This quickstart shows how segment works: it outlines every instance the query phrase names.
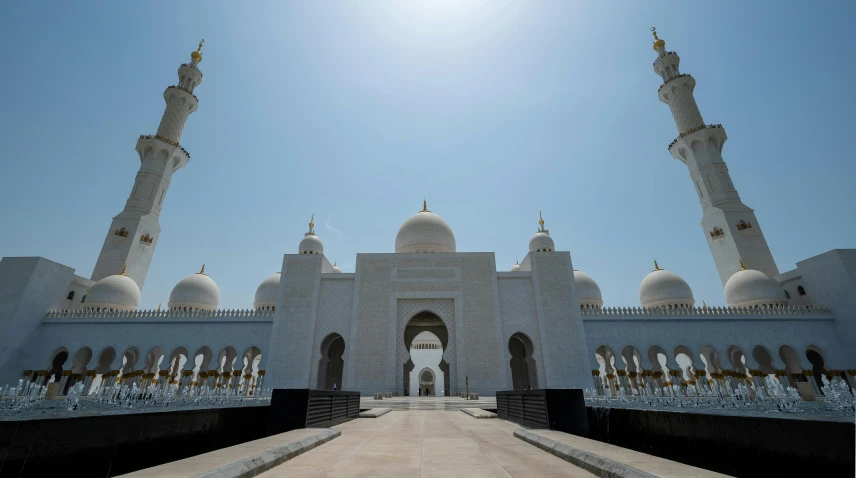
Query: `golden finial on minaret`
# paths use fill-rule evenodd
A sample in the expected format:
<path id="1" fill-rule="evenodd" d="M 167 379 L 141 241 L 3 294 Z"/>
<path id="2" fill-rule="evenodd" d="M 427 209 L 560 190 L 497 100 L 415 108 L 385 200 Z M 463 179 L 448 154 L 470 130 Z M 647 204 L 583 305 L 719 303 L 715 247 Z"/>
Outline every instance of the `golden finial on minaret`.
<path id="1" fill-rule="evenodd" d="M 124 267 L 123 268 L 121 272 L 120 271 L 120 275 L 126 275 L 126 266 L 127 268 L 126 264 L 122 266 Z"/>
<path id="2" fill-rule="evenodd" d="M 656 31 L 656 27 L 651 27 L 651 31 L 653 36 L 654 36 L 655 40 L 653 44 L 653 49 L 657 52 L 660 48 L 665 47 L 665 41 L 659 38 Z"/>
<path id="3" fill-rule="evenodd" d="M 742 257 L 740 260 L 739 258 L 740 270 L 746 270 L 746 268 L 743 261 L 742 262 Z"/>
<path id="4" fill-rule="evenodd" d="M 314 213 L 313 213 L 310 220 L 309 227 L 309 234 L 314 235 Z"/>
<path id="5" fill-rule="evenodd" d="M 422 212 L 430 212 L 427 208 L 427 200 L 423 199 L 423 210 L 419 211 Z"/>
<path id="6" fill-rule="evenodd" d="M 660 269 L 656 260 L 657 259 L 654 259 L 654 263 L 655 267 L 654 271 L 663 270 L 661 269 Z"/>
<path id="7" fill-rule="evenodd" d="M 199 273 L 197 274 L 206 275 L 205 272 L 205 264 L 203 263 L 202 267 Z"/>
<path id="8" fill-rule="evenodd" d="M 200 41 L 200 42 L 197 50 L 191 53 L 191 58 L 197 62 L 197 63 L 202 61 L 202 57 L 201 50 L 202 47 L 204 42 L 204 39 Z"/>

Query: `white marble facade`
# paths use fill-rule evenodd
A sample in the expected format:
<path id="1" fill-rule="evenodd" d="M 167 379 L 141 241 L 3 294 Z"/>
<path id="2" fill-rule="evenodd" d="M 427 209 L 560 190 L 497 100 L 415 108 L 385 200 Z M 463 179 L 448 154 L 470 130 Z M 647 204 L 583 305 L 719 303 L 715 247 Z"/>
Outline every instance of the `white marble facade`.
<path id="1" fill-rule="evenodd" d="M 796 269 L 780 274 L 753 211 L 741 203 L 720 153 L 726 136 L 720 125 L 704 125 L 692 94 L 696 80 L 679 72 L 680 58 L 656 38 L 654 70 L 664 79 L 659 98 L 670 105 L 680 134 L 668 151 L 688 166 L 703 210 L 702 224 L 730 307 L 698 306 L 686 281 L 658 266 L 640 282 L 640 306 L 605 306 L 594 278 L 573 268 L 571 256 L 549 233 L 542 217 L 522 262 L 499 272 L 493 252 L 458 252 L 452 227 L 425 205 L 404 222 L 395 239 L 395 252 L 357 255 L 355 273 L 344 273 L 327 259 L 312 222 L 293 254 L 284 254 L 280 272 L 263 280 L 247 310 L 221 310 L 217 283 L 202 270 L 181 280 L 173 290 L 168 310 L 137 311 L 141 291 L 160 231 L 157 220 L 172 173 L 186 164 L 189 154 L 178 144 L 188 116 L 199 106 L 193 89 L 201 83 L 200 49 L 179 70 L 179 85 L 166 90 L 167 107 L 157 135 L 142 137 L 138 145 L 142 165 L 124 211 L 113 220 L 91 280 L 74 274 L 74 269 L 39 257 L 4 257 L 0 263 L 0 383 L 73 377 L 166 377 L 183 385 L 196 382 L 238 387 L 249 381 L 271 387 L 348 389 L 367 394 L 382 392 L 418 394 L 423 372 L 430 372 L 433 394 L 455 395 L 466 390 L 487 395 L 510 388 L 588 388 L 595 374 L 683 376 L 687 381 L 724 372 L 779 374 L 804 378 L 816 372 L 847 370 L 846 379 L 856 375 L 856 358 L 851 346 L 856 337 L 856 249 L 834 250 L 799 262 Z"/>

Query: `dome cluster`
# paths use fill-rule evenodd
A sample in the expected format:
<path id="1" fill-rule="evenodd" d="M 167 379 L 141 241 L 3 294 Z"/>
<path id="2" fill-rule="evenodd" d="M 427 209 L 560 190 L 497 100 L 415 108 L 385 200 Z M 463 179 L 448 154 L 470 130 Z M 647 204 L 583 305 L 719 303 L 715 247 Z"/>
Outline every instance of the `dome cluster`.
<path id="1" fill-rule="evenodd" d="M 445 220 L 427 209 L 427 203 L 423 201 L 423 209 L 407 219 L 399 229 L 395 243 L 395 253 L 456 253 L 456 240 L 451 228 Z M 740 268 L 726 283 L 724 290 L 727 303 L 731 307 L 775 307 L 787 305 L 788 300 L 780 284 L 760 271 L 746 268 L 741 259 Z M 662 269 L 654 260 L 654 268 L 642 281 L 639 288 L 639 299 L 643 308 L 682 308 L 695 306 L 695 300 L 690 286 L 678 274 Z M 140 300 L 140 289 L 123 267 L 121 273 L 105 277 L 94 284 L 88 292 L 87 308 L 126 311 L 137 310 Z M 219 287 L 206 273 L 204 264 L 199 272 L 183 278 L 172 290 L 168 305 L 169 309 L 214 311 L 219 306 Z M 582 309 L 600 309 L 603 305 L 601 289 L 593 278 L 583 272 L 573 269 L 575 290 Z M 281 272 L 276 272 L 262 281 L 255 292 L 253 309 L 275 309 L 280 294 Z M 555 252 L 554 241 L 545 227 L 543 218 L 539 211 L 539 228 L 529 241 L 529 253 Z M 314 214 L 309 224 L 309 230 L 299 243 L 298 254 L 323 254 L 323 244 L 314 232 Z M 322 273 L 343 273 L 337 265 L 324 262 Z M 525 260 L 523 266 L 516 260 L 510 272 L 527 272 L 530 268 Z"/>

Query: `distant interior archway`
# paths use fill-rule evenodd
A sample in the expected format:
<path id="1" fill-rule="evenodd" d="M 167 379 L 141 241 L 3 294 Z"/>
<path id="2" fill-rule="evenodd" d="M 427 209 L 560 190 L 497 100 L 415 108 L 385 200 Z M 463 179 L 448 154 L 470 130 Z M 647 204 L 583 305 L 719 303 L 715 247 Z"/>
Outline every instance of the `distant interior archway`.
<path id="1" fill-rule="evenodd" d="M 450 396 L 451 392 L 450 367 L 442 356 L 448 347 L 449 333 L 442 319 L 434 313 L 427 311 L 423 311 L 413 316 L 408 322 L 404 329 L 404 344 L 408 354 L 407 360 L 403 365 L 403 388 L 402 393 L 406 396 L 416 396 L 422 391 L 421 387 L 414 389 L 411 380 L 411 373 L 416 365 L 413 358 L 414 354 L 434 356 L 434 351 L 438 351 L 439 359 L 438 369 L 442 376 L 442 382 L 439 376 L 435 376 L 431 395 L 441 395 Z M 420 347 L 436 347 L 439 341 L 439 349 L 425 348 Z M 414 380 L 418 382 L 421 377 L 417 376 Z M 413 348 L 415 341 L 419 348 Z M 415 340 L 419 336 L 420 340 Z M 428 337 L 429 334 L 434 338 Z"/>
<path id="2" fill-rule="evenodd" d="M 321 348 L 321 357 L 318 368 L 318 378 L 317 385 L 318 389 L 332 390 L 334 387 L 339 390 L 342 390 L 344 363 L 345 342 L 341 335 L 334 333 L 328 336 L 322 341 Z"/>
<path id="3" fill-rule="evenodd" d="M 535 360 L 533 357 L 534 347 L 530 338 L 523 333 L 517 332 L 510 337 L 508 346 L 511 357 L 510 364 L 512 375 L 512 385 L 514 390 L 528 390 L 537 388 L 537 368 Z"/>

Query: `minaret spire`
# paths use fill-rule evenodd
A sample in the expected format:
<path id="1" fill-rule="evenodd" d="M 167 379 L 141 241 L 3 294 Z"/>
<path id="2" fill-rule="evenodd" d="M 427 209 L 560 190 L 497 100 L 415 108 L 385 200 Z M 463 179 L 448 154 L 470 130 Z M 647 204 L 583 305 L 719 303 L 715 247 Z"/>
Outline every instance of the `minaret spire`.
<path id="1" fill-rule="evenodd" d="M 726 164 L 720 155 L 727 136 L 721 124 L 705 124 L 693 95 L 696 82 L 693 76 L 679 72 L 680 58 L 677 53 L 665 51 L 665 41 L 658 37 L 656 29 L 651 28 L 654 39 L 653 47 L 658 56 L 653 65 L 655 72 L 664 80 L 658 91 L 659 99 L 669 106 L 679 135 L 668 147 L 670 155 L 686 164 L 702 207 L 703 215 L 701 225 L 710 248 L 723 286 L 736 271 L 741 257 L 752 267 L 771 277 L 778 275 L 778 270 L 753 210 L 742 202 L 733 184 Z"/>
<path id="2" fill-rule="evenodd" d="M 198 108 L 198 101 L 193 90 L 201 83 L 202 75 L 197 66 L 202 60 L 201 41 L 197 50 L 191 53 L 191 62 L 178 67 L 178 84 L 166 88 L 163 95 L 166 106 L 156 134 L 140 136 L 135 147 L 141 164 L 123 211 L 114 217 L 92 275 L 92 280 L 98 280 L 109 275 L 125 264 L 126 275 L 132 278 L 142 291 L 148 270 L 160 234 L 159 215 L 174 172 L 186 165 L 190 158 L 189 153 L 179 144 L 188 116 Z"/>

